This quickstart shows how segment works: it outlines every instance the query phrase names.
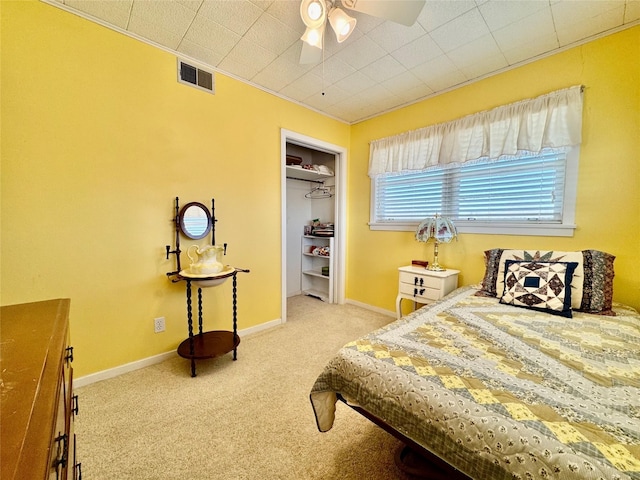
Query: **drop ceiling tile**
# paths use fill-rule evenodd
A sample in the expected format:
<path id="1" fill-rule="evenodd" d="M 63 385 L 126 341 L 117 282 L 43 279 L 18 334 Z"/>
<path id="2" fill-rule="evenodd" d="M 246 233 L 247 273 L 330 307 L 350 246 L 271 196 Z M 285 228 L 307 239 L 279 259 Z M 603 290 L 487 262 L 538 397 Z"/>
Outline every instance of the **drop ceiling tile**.
<path id="1" fill-rule="evenodd" d="M 330 86 L 304 99 L 306 100 L 304 102 L 319 110 L 324 110 L 330 106 L 343 101 L 350 96 L 347 93 L 335 86 Z"/>
<path id="2" fill-rule="evenodd" d="M 128 27 L 128 31 L 158 44 L 174 50 L 177 49 L 183 36 L 164 29 L 156 23 L 149 23 L 139 16 L 136 17 L 132 17 Z"/>
<path id="3" fill-rule="evenodd" d="M 263 48 L 278 55 L 283 53 L 286 50 L 294 43 L 299 41 L 300 35 L 295 31 L 270 14 L 264 13 L 258 18 L 249 31 L 243 37 L 259 45 Z M 275 36 L 274 32 L 279 32 Z"/>
<path id="4" fill-rule="evenodd" d="M 282 75 L 277 69 L 273 69 L 268 66 L 252 77 L 252 82 L 274 92 L 278 92 L 292 82 L 289 79 Z"/>
<path id="5" fill-rule="evenodd" d="M 232 58 L 226 57 L 219 63 L 218 68 L 222 73 L 227 74 L 234 77 L 247 79 L 251 79 L 258 73 L 258 69 L 254 66 L 239 62 Z"/>
<path id="6" fill-rule="evenodd" d="M 509 66 L 509 64 L 502 52 L 495 55 L 479 57 L 475 62 L 471 61 L 460 67 L 460 71 L 464 74 L 467 79 L 479 78 L 484 76 L 501 70 Z"/>
<path id="7" fill-rule="evenodd" d="M 382 48 L 366 36 L 364 36 L 347 45 L 343 42 L 344 47 L 335 54 L 340 59 L 357 70 L 358 70 L 380 58 L 387 54 Z"/>
<path id="8" fill-rule="evenodd" d="M 375 42 L 387 52 L 393 52 L 407 43 L 412 41 L 422 36 L 426 33 L 420 24 L 416 23 L 411 27 L 391 22 L 384 22 L 367 33 L 368 37 Z"/>
<path id="9" fill-rule="evenodd" d="M 640 0 L 627 0 L 626 5 L 624 19 L 624 23 L 626 24 L 640 19 Z"/>
<path id="10" fill-rule="evenodd" d="M 291 8 L 290 1 L 286 1 L 278 0 L 280 1 L 269 2 L 270 4 L 264 9 L 266 13 L 273 16 L 293 30 L 300 32 L 300 36 L 304 33 L 305 27 L 300 15 L 299 2 L 294 2 L 296 7 L 297 8 Z"/>
<path id="11" fill-rule="evenodd" d="M 473 9 L 458 17 L 444 25 L 434 30 L 430 33 L 432 38 L 445 53 L 464 45 L 490 33 L 486 24 L 480 13 L 477 9 Z"/>
<path id="12" fill-rule="evenodd" d="M 132 8 L 133 0 L 67 0 L 62 3 L 70 7 L 78 10 L 122 29 L 126 29 L 129 21 L 129 16 Z"/>
<path id="13" fill-rule="evenodd" d="M 584 2 L 580 4 L 580 8 L 574 8 L 565 1 L 552 5 L 552 9 L 560 46 L 564 46 L 596 34 L 610 29 L 622 23 L 624 16 L 624 6 L 619 2 Z"/>
<path id="14" fill-rule="evenodd" d="M 326 114 L 337 119 L 348 122 L 353 121 L 350 119 L 352 112 L 348 105 L 346 105 L 343 103 L 338 103 L 333 105 L 328 106 L 327 108 L 323 110 Z"/>
<path id="15" fill-rule="evenodd" d="M 228 60 L 239 63 L 251 68 L 252 74 L 244 78 L 252 78 L 269 64 L 275 60 L 276 56 L 274 53 L 270 52 L 258 44 L 251 41 L 244 37 L 240 40 L 223 60 L 221 66 Z"/>
<path id="16" fill-rule="evenodd" d="M 149 24 L 182 38 L 196 15 L 194 11 L 187 8 L 178 3 L 165 1 L 160 2 L 149 0 L 135 0 L 131 12 L 131 17 L 129 29 L 133 31 L 134 25 L 139 25 Z"/>
<path id="17" fill-rule="evenodd" d="M 379 83 L 402 73 L 405 69 L 399 62 L 390 55 L 386 55 L 361 69 L 360 71 L 374 80 Z"/>
<path id="18" fill-rule="evenodd" d="M 264 11 L 266 11 L 274 2 L 274 0 L 250 0 L 251 2 L 252 3 L 260 8 Z M 290 0 L 275 0 L 278 1 L 284 1 L 285 4 L 286 2 L 287 1 L 292 1 Z"/>
<path id="19" fill-rule="evenodd" d="M 493 32 L 493 36 L 502 51 L 513 49 L 519 46 L 523 46 L 527 49 L 533 48 L 535 51 L 535 45 L 530 44 L 536 43 L 537 39 L 542 38 L 546 39 L 556 35 L 553 16 L 550 8 L 544 8 L 529 16 L 506 26 Z"/>
<path id="20" fill-rule="evenodd" d="M 359 13 L 345 8 L 345 12 L 352 17 L 356 18 L 356 30 L 354 31 L 354 35 L 358 30 L 362 34 L 366 34 L 373 29 L 383 23 L 382 19 L 365 14 Z"/>
<path id="21" fill-rule="evenodd" d="M 358 71 L 353 74 L 335 83 L 338 87 L 353 95 L 365 89 L 372 87 L 376 83 L 371 78 L 365 75 L 362 72 Z"/>
<path id="22" fill-rule="evenodd" d="M 211 20 L 240 35 L 244 35 L 263 12 L 262 9 L 247 0 L 217 1 L 204 0 L 202 5 L 198 12 L 199 15 L 202 15 Z"/>
<path id="23" fill-rule="evenodd" d="M 333 84 L 356 72 L 354 68 L 347 64 L 338 57 L 334 56 L 327 59 L 323 62 L 313 67 L 311 71 L 316 75 L 324 79 L 324 84 Z"/>
<path id="24" fill-rule="evenodd" d="M 407 89 L 401 92 L 397 95 L 404 105 L 411 104 L 426 98 L 434 94 L 433 90 L 425 84 L 422 84 L 416 87 Z"/>
<path id="25" fill-rule="evenodd" d="M 440 48 L 433 40 L 428 33 L 407 44 L 393 52 L 392 56 L 408 69 L 412 68 L 429 60 L 439 57 L 444 53 Z"/>
<path id="26" fill-rule="evenodd" d="M 536 57 L 543 54 L 550 52 L 558 48 L 558 41 L 556 35 L 552 34 L 545 37 L 539 37 L 527 43 L 516 45 L 506 49 L 503 49 L 503 53 L 510 66 Z"/>
<path id="27" fill-rule="evenodd" d="M 559 28 L 562 26 L 586 20 L 593 19 L 611 10 L 624 10 L 624 2 L 617 0 L 585 0 L 578 2 L 574 0 L 561 0 L 552 4 L 551 7 L 556 24 Z"/>
<path id="28" fill-rule="evenodd" d="M 428 33 L 473 9 L 478 5 L 472 0 L 460 0 L 456 1 L 446 0 L 427 0 L 425 7 L 422 10 L 417 21 Z"/>
<path id="29" fill-rule="evenodd" d="M 196 12 L 199 10 L 203 2 L 203 0 L 174 0 L 178 3 L 187 8 Z"/>
<path id="30" fill-rule="evenodd" d="M 424 85 L 424 83 L 410 72 L 405 71 L 380 83 L 393 94 L 399 96 L 405 91 L 420 87 Z"/>
<path id="31" fill-rule="evenodd" d="M 436 91 L 448 88 L 465 82 L 467 79 L 464 75 L 449 58 L 444 55 L 424 63 L 412 69 L 411 72 L 433 90 Z"/>
<path id="32" fill-rule="evenodd" d="M 260 85 L 263 79 L 270 84 L 264 86 L 278 92 L 291 83 L 309 71 L 310 67 L 306 65 L 300 65 L 297 61 L 297 56 L 295 61 L 291 61 L 286 55 L 281 55 L 259 72 L 252 80 Z"/>
<path id="33" fill-rule="evenodd" d="M 235 45 L 241 38 L 241 36 L 201 15 L 197 15 L 194 21 L 185 36 L 186 40 L 211 50 L 220 55 L 227 55 Z"/>
<path id="34" fill-rule="evenodd" d="M 538 0 L 520 0 L 516 1 L 510 0 L 489 0 L 479 6 L 479 10 L 488 26 L 492 31 L 497 30 L 532 15 L 542 9 L 549 8 L 549 3 Z"/>
<path id="35" fill-rule="evenodd" d="M 282 90 L 282 92 L 286 92 L 290 87 L 293 87 L 304 94 L 303 99 L 311 96 L 316 93 L 321 92 L 326 85 L 324 85 L 321 77 L 311 72 L 307 72 Z"/>
<path id="36" fill-rule="evenodd" d="M 195 59 L 206 64 L 214 67 L 218 65 L 223 58 L 223 55 L 218 54 L 212 50 L 203 47 L 187 40 L 183 39 L 178 47 L 177 51 L 193 59 Z"/>
<path id="37" fill-rule="evenodd" d="M 288 97 L 301 102 L 312 95 L 321 91 L 322 89 L 322 79 L 310 73 L 307 73 L 301 77 L 280 90 L 280 93 Z"/>
<path id="38" fill-rule="evenodd" d="M 451 51 L 446 54 L 459 69 L 466 65 L 475 64 L 484 58 L 502 56 L 501 52 L 493 36 L 488 34 Z M 504 63 L 506 67 L 506 61 L 503 56 Z"/>

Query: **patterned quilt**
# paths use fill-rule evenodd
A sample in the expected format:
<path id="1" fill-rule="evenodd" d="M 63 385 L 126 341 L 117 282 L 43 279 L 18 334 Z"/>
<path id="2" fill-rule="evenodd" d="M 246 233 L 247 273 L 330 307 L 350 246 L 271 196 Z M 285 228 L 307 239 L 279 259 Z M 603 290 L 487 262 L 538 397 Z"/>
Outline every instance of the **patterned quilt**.
<path id="1" fill-rule="evenodd" d="M 439 301 L 343 347 L 315 382 L 310 395 L 319 430 L 327 432 L 333 425 L 337 393 L 373 414 L 474 479 L 640 479 L 640 314 L 628 307 L 614 305 L 617 316 L 603 316 L 574 312 L 570 319 L 502 304 L 495 298 L 474 296 L 476 289 L 464 286 Z"/>

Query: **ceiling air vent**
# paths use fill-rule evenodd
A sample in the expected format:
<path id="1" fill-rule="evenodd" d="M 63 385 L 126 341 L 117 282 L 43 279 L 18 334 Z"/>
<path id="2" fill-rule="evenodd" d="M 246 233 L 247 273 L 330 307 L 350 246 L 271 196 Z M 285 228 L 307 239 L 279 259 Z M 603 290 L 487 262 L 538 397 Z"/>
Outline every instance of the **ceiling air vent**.
<path id="1" fill-rule="evenodd" d="M 197 88 L 213 94 L 215 93 L 214 86 L 214 77 L 213 72 L 206 71 L 186 63 L 178 58 L 178 81 L 181 83 L 193 86 Z"/>

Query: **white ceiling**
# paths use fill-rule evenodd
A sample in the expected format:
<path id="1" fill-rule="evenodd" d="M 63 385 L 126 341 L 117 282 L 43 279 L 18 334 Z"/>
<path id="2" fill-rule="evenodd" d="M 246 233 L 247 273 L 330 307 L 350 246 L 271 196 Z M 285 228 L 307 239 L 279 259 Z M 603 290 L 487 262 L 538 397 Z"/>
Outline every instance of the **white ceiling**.
<path id="1" fill-rule="evenodd" d="M 428 0 L 416 23 L 409 27 L 347 10 L 358 21 L 354 33 L 343 44 L 337 44 L 331 30 L 326 30 L 324 62 L 317 65 L 300 65 L 301 36 L 306 29 L 299 15 L 299 0 L 44 0 L 50 3 L 151 43 L 285 98 L 299 103 L 348 123 L 354 123 L 507 69 L 589 39 L 640 23 L 640 0 Z"/>

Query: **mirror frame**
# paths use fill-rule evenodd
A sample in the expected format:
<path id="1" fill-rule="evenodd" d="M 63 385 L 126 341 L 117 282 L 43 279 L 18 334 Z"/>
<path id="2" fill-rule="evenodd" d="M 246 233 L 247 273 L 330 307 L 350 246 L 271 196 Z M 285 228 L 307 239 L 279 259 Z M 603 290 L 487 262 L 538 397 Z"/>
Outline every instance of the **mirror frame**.
<path id="1" fill-rule="evenodd" d="M 184 205 L 180 211 L 178 217 L 178 224 L 181 232 L 187 237 L 191 239 L 196 240 L 201 239 L 205 237 L 211 232 L 212 226 L 212 217 L 207 207 L 203 204 L 199 202 L 191 202 Z M 196 207 L 201 209 L 205 212 L 207 221 L 207 225 L 205 231 L 199 235 L 195 235 L 189 232 L 185 226 L 184 220 L 186 215 L 187 210 L 192 207 Z"/>

